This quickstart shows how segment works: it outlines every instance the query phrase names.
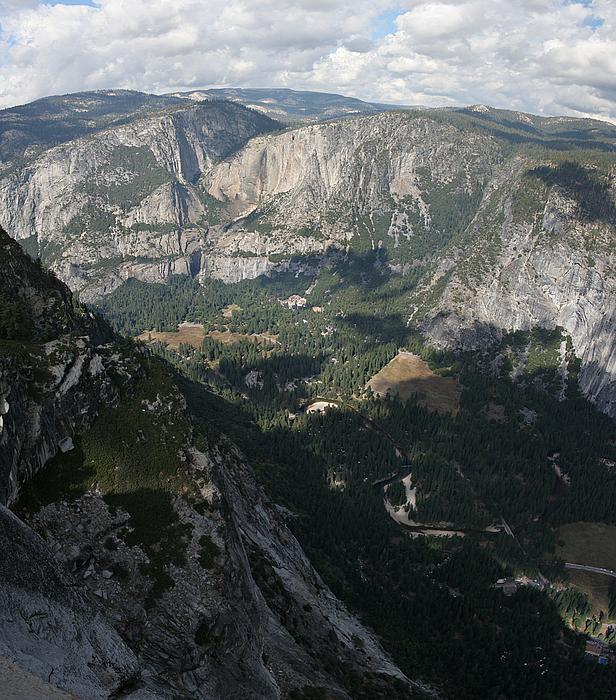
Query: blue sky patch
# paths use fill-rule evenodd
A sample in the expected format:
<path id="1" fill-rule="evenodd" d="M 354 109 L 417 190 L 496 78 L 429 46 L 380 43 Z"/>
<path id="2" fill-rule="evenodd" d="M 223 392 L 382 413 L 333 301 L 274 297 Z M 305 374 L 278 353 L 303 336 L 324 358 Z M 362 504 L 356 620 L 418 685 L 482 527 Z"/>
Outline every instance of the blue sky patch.
<path id="1" fill-rule="evenodd" d="M 601 18 L 594 15 L 584 20 L 583 25 L 589 27 L 594 30 L 598 29 L 604 24 L 604 20 Z"/>
<path id="2" fill-rule="evenodd" d="M 396 30 L 395 20 L 403 11 L 397 8 L 388 11 L 379 16 L 376 20 L 372 35 L 372 39 L 380 39 L 387 35 L 395 32 Z"/>
<path id="3" fill-rule="evenodd" d="M 93 0 L 48 0 L 48 1 L 40 4 L 59 5 L 81 5 L 94 7 L 94 3 Z"/>

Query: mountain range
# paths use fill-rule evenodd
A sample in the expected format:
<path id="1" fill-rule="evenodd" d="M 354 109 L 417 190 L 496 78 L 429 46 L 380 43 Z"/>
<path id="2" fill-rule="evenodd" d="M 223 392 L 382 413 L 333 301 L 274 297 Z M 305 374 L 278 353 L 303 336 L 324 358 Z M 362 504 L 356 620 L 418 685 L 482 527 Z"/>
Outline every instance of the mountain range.
<path id="1" fill-rule="evenodd" d="M 343 96 L 279 89 L 237 88 L 156 95 L 116 89 L 51 97 L 0 112 L 0 684 L 20 700 L 46 698 L 364 700 L 431 697 L 467 700 L 612 698 L 616 685 L 611 647 L 616 641 L 616 590 L 565 569 L 571 562 L 610 571 L 616 507 L 616 127 L 600 121 L 530 115 L 481 105 L 441 109 L 375 104 Z M 589 663 L 584 644 L 591 636 L 608 662 L 605 668 Z M 572 560 L 573 532 L 594 535 Z"/>
<path id="2" fill-rule="evenodd" d="M 559 117 L 543 118 L 479 106 L 456 110 L 379 110 L 374 104 L 365 108 L 370 114 L 331 121 L 331 103 L 351 113 L 357 106 L 353 100 L 310 93 L 235 90 L 200 94 L 211 99 L 195 103 L 177 97 L 115 91 L 51 98 L 0 113 L 0 196 L 2 225 L 34 256 L 39 257 L 87 302 L 111 292 L 130 277 L 154 283 L 177 273 L 232 282 L 316 263 L 325 256 L 378 250 L 382 264 L 401 274 L 421 272 L 415 292 L 408 297 L 408 317 L 441 346 L 472 347 L 507 330 L 562 326 L 570 333 L 583 366 L 580 382 L 586 394 L 613 415 L 616 365 L 611 327 L 614 323 L 614 175 L 611 155 L 616 147 L 616 127 L 600 122 Z M 287 114 L 300 107 L 326 122 L 288 127 L 238 103 L 254 104 L 258 98 L 281 104 Z"/>

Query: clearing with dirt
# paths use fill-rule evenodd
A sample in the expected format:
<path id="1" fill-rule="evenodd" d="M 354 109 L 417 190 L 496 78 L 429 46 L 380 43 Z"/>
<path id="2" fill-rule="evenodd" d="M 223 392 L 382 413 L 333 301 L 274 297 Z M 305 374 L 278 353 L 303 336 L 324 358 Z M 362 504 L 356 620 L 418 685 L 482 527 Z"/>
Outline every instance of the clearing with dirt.
<path id="1" fill-rule="evenodd" d="M 616 526 L 602 523 L 593 523 L 580 522 L 563 525 L 559 531 L 557 555 L 567 562 L 605 568 L 616 571 Z M 568 573 L 574 585 L 587 594 L 594 612 L 602 610 L 607 614 L 609 607 L 609 588 L 614 579 L 598 573 L 579 571 L 568 569 Z"/>
<path id="2" fill-rule="evenodd" d="M 559 531 L 559 542 L 563 543 L 558 549 L 558 555 L 567 562 L 616 570 L 616 526 L 593 522 L 579 522 L 563 525 Z"/>
<path id="3" fill-rule="evenodd" d="M 145 331 L 136 338 L 145 342 L 159 342 L 165 344 L 170 349 L 178 351 L 181 344 L 187 344 L 197 349 L 201 348 L 203 341 L 207 336 L 226 345 L 234 344 L 243 340 L 268 345 L 274 345 L 278 343 L 276 335 L 266 333 L 250 334 L 235 333 L 228 330 L 224 331 L 213 330 L 206 333 L 202 324 L 183 322 L 178 326 L 178 330 L 173 332 Z"/>
<path id="4" fill-rule="evenodd" d="M 236 304 L 232 303 L 223 309 L 222 316 L 227 319 L 232 318 L 234 313 L 242 310 L 242 307 Z"/>
<path id="5" fill-rule="evenodd" d="M 146 331 L 139 335 L 136 339 L 146 342 L 159 342 L 166 345 L 171 349 L 178 351 L 181 344 L 188 344 L 197 349 L 201 347 L 206 334 L 202 324 L 188 322 L 184 322 L 178 325 L 178 330 L 172 332 Z"/>
<path id="6" fill-rule="evenodd" d="M 368 385 L 377 396 L 384 397 L 388 392 L 405 400 L 417 394 L 419 403 L 434 411 L 454 414 L 458 413 L 460 397 L 462 389 L 456 380 L 450 377 L 443 377 L 435 374 L 421 357 L 405 351 L 399 353 L 388 364 L 369 380 Z"/>

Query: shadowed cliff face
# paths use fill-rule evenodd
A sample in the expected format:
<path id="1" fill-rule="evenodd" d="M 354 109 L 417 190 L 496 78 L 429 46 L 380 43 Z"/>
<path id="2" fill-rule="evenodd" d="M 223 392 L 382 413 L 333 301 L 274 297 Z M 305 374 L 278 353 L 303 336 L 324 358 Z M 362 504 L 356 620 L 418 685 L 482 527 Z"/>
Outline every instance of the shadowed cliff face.
<path id="1" fill-rule="evenodd" d="M 70 291 L 53 275 L 24 255 L 19 245 L 0 229 L 0 410 L 0 502 L 6 505 L 14 500 L 20 484 L 32 477 L 58 449 L 63 440 L 71 436 L 74 430 L 87 426 L 100 404 L 113 401 L 117 393 L 103 364 L 104 345 L 117 338 L 106 324 L 75 302 Z"/>
<path id="2" fill-rule="evenodd" d="M 611 225 L 616 224 L 616 204 L 613 185 L 609 177 L 602 176 L 593 169 L 586 168 L 575 162 L 567 162 L 554 166 L 540 166 L 528 171 L 530 175 L 543 181 L 550 187 L 560 187 L 570 199 L 577 203 L 575 215 L 581 222 L 601 223 Z"/>

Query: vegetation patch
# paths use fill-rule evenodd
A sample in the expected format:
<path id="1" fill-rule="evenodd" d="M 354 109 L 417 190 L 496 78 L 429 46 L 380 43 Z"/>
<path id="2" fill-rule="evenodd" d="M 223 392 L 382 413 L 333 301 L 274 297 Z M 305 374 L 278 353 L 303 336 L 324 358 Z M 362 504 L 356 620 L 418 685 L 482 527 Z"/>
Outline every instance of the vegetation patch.
<path id="1" fill-rule="evenodd" d="M 208 570 L 212 568 L 219 553 L 219 549 L 210 536 L 204 533 L 199 540 L 199 561 L 203 569 L 207 569 Z"/>
<path id="2" fill-rule="evenodd" d="M 560 362 L 560 349 L 561 343 L 564 339 L 562 329 L 558 328 L 552 329 L 534 328 L 530 335 L 530 343 L 528 349 L 528 357 L 525 369 L 526 373 L 532 373 L 545 370 L 555 370 L 558 366 Z"/>
<path id="3" fill-rule="evenodd" d="M 0 294 L 0 339 L 17 340 L 32 340 L 34 336 L 34 327 L 32 318 L 26 305 L 19 301 L 12 301 Z"/>
<path id="4" fill-rule="evenodd" d="M 235 333 L 228 330 L 226 331 L 208 331 L 207 336 L 224 345 L 229 345 L 244 341 L 260 344 L 270 345 L 277 344 L 277 336 L 269 333 L 253 333 L 249 334 L 241 333 Z"/>
<path id="5" fill-rule="evenodd" d="M 83 450 L 79 440 L 77 440 L 74 449 L 67 453 L 60 452 L 46 464 L 44 468 L 39 471 L 22 490 L 18 502 L 14 507 L 15 511 L 21 514 L 33 513 L 45 506 L 60 500 L 74 500 L 80 497 L 87 489 L 93 476 L 93 470 L 91 465 L 85 463 Z"/>
<path id="6" fill-rule="evenodd" d="M 583 593 L 588 601 L 590 609 L 590 613 L 597 616 L 603 613 L 604 619 L 616 620 L 616 610 L 610 611 L 610 590 L 615 579 L 604 575 L 585 571 L 567 570 L 572 584 L 577 589 Z"/>
<path id="7" fill-rule="evenodd" d="M 393 506 L 399 506 L 403 505 L 407 502 L 406 489 L 404 483 L 400 480 L 391 483 L 387 488 L 386 494 L 388 502 Z"/>
<path id="8" fill-rule="evenodd" d="M 238 304 L 230 303 L 223 309 L 222 314 L 223 318 L 229 319 L 233 317 L 234 313 L 240 312 L 242 309 Z"/>
<path id="9" fill-rule="evenodd" d="M 107 232 L 116 226 L 116 216 L 93 202 L 89 202 L 81 209 L 80 213 L 75 216 L 68 222 L 64 228 L 64 233 L 69 237 L 76 237 L 81 235 L 84 231 Z M 49 264 L 55 260 L 62 251 L 62 247 L 51 242 L 47 246 L 41 249 L 41 257 Z"/>

